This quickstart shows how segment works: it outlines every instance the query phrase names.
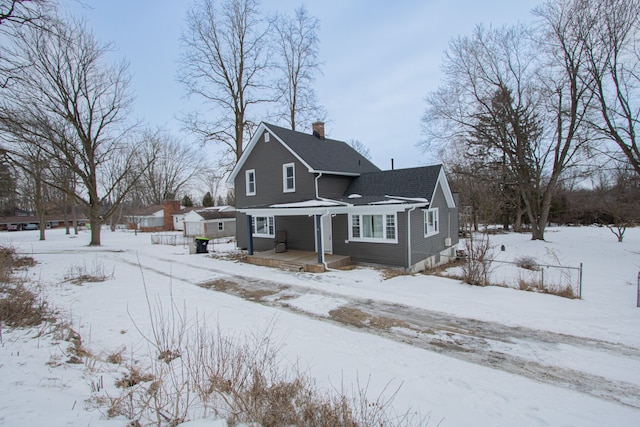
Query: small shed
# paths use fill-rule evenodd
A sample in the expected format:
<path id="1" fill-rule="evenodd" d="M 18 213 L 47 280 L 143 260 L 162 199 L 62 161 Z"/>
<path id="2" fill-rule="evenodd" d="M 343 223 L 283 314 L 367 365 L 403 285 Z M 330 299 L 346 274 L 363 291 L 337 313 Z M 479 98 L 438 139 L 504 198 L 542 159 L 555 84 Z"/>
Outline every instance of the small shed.
<path id="1" fill-rule="evenodd" d="M 184 215 L 184 235 L 188 237 L 201 236 L 209 238 L 234 237 L 236 230 L 235 208 L 231 206 L 217 206 L 215 207 L 205 208 L 192 210 Z"/>

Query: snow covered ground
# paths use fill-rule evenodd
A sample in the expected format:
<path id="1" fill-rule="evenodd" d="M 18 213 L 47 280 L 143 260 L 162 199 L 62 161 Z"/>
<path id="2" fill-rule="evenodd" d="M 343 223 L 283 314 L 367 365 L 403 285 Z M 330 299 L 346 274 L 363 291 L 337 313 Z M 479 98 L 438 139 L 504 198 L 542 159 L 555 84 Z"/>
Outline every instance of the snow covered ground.
<path id="1" fill-rule="evenodd" d="M 106 355 L 123 348 L 132 355 L 146 351 L 146 344 L 137 329 L 147 334 L 151 327 L 144 284 L 151 299 L 169 307 L 171 298 L 189 314 L 231 333 L 261 330 L 273 322 L 275 338 L 285 343 L 283 354 L 288 361 L 303 365 L 322 387 L 339 389 L 340 385 L 369 382 L 368 392 L 375 397 L 390 383 L 392 388 L 402 385 L 393 404 L 400 410 L 411 407 L 431 416 L 429 425 L 562 426 L 640 426 L 640 308 L 636 308 L 637 277 L 640 270 L 640 229 L 629 229 L 622 244 L 605 228 L 592 227 L 548 228 L 545 242 L 531 241 L 528 234 L 491 235 L 491 243 L 500 259 L 511 260 L 527 255 L 543 263 L 584 264 L 582 301 L 500 287 L 472 287 L 450 279 L 426 275 L 400 276 L 385 280 L 381 271 L 365 268 L 316 274 L 286 272 L 203 255 L 190 255 L 187 247 L 151 245 L 149 234 L 103 231 L 103 247 L 88 247 L 88 232 L 68 237 L 63 230 L 47 230 L 47 241 L 38 241 L 38 231 L 0 233 L 0 244 L 12 244 L 19 252 L 33 256 L 39 263 L 29 271 L 29 278 L 42 286 L 52 304 L 63 312 L 83 338 L 83 345 L 95 355 Z M 87 407 L 86 402 L 98 381 L 112 381 L 114 369 L 105 364 L 68 364 L 61 358 L 67 345 L 35 330 L 3 330 L 0 354 L 0 424 L 10 426 L 39 425 L 123 426 L 124 419 L 107 420 L 101 412 Z M 342 306 L 404 320 L 405 327 L 377 330 L 361 325 L 349 326 L 335 320 L 331 315 Z M 276 288 L 272 295 L 256 301 L 201 285 L 223 279 L 242 288 Z M 100 269 L 114 276 L 105 282 L 74 285 L 64 279 L 78 269 Z M 214 245 L 213 251 L 232 250 L 228 245 Z"/>

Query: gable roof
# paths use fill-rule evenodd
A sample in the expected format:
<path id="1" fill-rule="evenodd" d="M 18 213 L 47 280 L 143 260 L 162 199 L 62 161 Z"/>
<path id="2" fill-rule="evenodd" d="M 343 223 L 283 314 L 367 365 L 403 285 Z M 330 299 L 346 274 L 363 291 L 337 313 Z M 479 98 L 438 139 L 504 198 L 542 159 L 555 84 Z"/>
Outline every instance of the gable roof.
<path id="1" fill-rule="evenodd" d="M 429 166 L 365 173 L 353 179 L 344 193 L 345 200 L 355 204 L 372 203 L 376 198 L 391 197 L 405 198 L 409 200 L 417 198 L 426 198 L 430 203 L 433 199 L 439 183 L 450 207 L 456 206 L 441 164 Z M 353 195 L 357 195 L 362 197 L 348 198 Z"/>
<path id="2" fill-rule="evenodd" d="M 253 148 L 266 130 L 280 143 L 313 173 L 325 173 L 329 174 L 357 176 L 363 173 L 380 171 L 379 168 L 345 142 L 326 138 L 320 138 L 311 134 L 291 130 L 262 122 L 237 163 L 229 178 L 230 183 L 234 180 Z"/>
<path id="3" fill-rule="evenodd" d="M 161 205 L 153 205 L 141 208 L 136 211 L 136 212 L 128 216 L 153 216 L 160 213 L 163 213 L 164 210 L 163 205 L 159 204 Z"/>

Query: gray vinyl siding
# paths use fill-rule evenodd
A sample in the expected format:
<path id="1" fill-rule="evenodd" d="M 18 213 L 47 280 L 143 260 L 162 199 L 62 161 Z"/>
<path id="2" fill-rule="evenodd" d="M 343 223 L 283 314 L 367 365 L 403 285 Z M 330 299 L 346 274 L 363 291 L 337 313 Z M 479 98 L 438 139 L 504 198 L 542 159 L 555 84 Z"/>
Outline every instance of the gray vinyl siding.
<path id="1" fill-rule="evenodd" d="M 337 215 L 333 220 L 333 253 L 339 255 L 349 255 L 354 262 L 369 263 L 384 265 L 406 267 L 407 261 L 406 238 L 406 214 L 401 212 L 397 214 L 397 226 L 398 243 L 377 243 L 348 241 L 349 237 L 348 232 L 348 215 Z"/>
<path id="2" fill-rule="evenodd" d="M 315 251 L 314 218 L 306 216 L 290 216 L 285 217 L 274 217 L 276 233 L 282 230 L 286 231 L 287 241 L 287 247 L 292 250 Z M 236 217 L 236 232 L 237 246 L 243 249 L 247 249 L 249 243 L 248 239 L 249 233 L 247 218 L 246 214 L 237 212 Z M 253 246 L 255 251 L 262 251 L 274 249 L 275 245 L 275 234 L 273 238 L 253 237 Z"/>
<path id="3" fill-rule="evenodd" d="M 438 184 L 431 206 L 433 208 L 437 207 L 439 212 L 439 230 L 438 234 L 424 238 L 424 209 L 416 209 L 411 216 L 411 244 L 412 248 L 411 263 L 414 264 L 445 249 L 445 239 L 449 236 L 452 240 L 452 246 L 458 242 L 457 214 L 457 210 L 448 208 L 443 192 Z M 435 261 L 440 263 L 440 260 Z"/>
<path id="4" fill-rule="evenodd" d="M 315 186 L 314 175 L 309 173 L 307 168 L 290 152 L 272 135 L 269 142 L 265 144 L 263 135 L 261 136 L 234 181 L 236 201 L 236 207 L 239 208 L 291 202 L 315 198 Z M 295 192 L 283 193 L 283 164 L 295 163 Z M 256 194 L 252 196 L 246 196 L 246 174 L 247 170 L 255 170 Z"/>
<path id="5" fill-rule="evenodd" d="M 318 188 L 319 196 L 326 198 L 341 198 L 349 185 L 353 179 L 353 177 L 333 175 L 324 175 L 319 179 Z"/>
<path id="6" fill-rule="evenodd" d="M 248 249 L 248 232 L 247 217 L 245 213 L 236 212 L 236 244 L 238 248 L 244 249 Z"/>
<path id="7" fill-rule="evenodd" d="M 275 217 L 275 226 L 278 231 L 282 230 L 286 231 L 288 249 L 315 252 L 314 217 L 310 217 L 305 215 L 306 216 L 297 216 Z"/>

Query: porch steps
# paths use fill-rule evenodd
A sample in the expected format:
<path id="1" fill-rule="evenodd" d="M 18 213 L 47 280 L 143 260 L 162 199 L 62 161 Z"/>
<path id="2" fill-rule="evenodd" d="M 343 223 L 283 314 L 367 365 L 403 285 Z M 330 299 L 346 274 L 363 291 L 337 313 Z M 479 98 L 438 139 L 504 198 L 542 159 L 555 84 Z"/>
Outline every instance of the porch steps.
<path id="1" fill-rule="evenodd" d="M 279 263 L 279 268 L 290 271 L 295 271 L 299 272 L 304 271 L 305 268 L 304 264 L 300 263 L 292 262 L 287 262 L 283 261 Z"/>

